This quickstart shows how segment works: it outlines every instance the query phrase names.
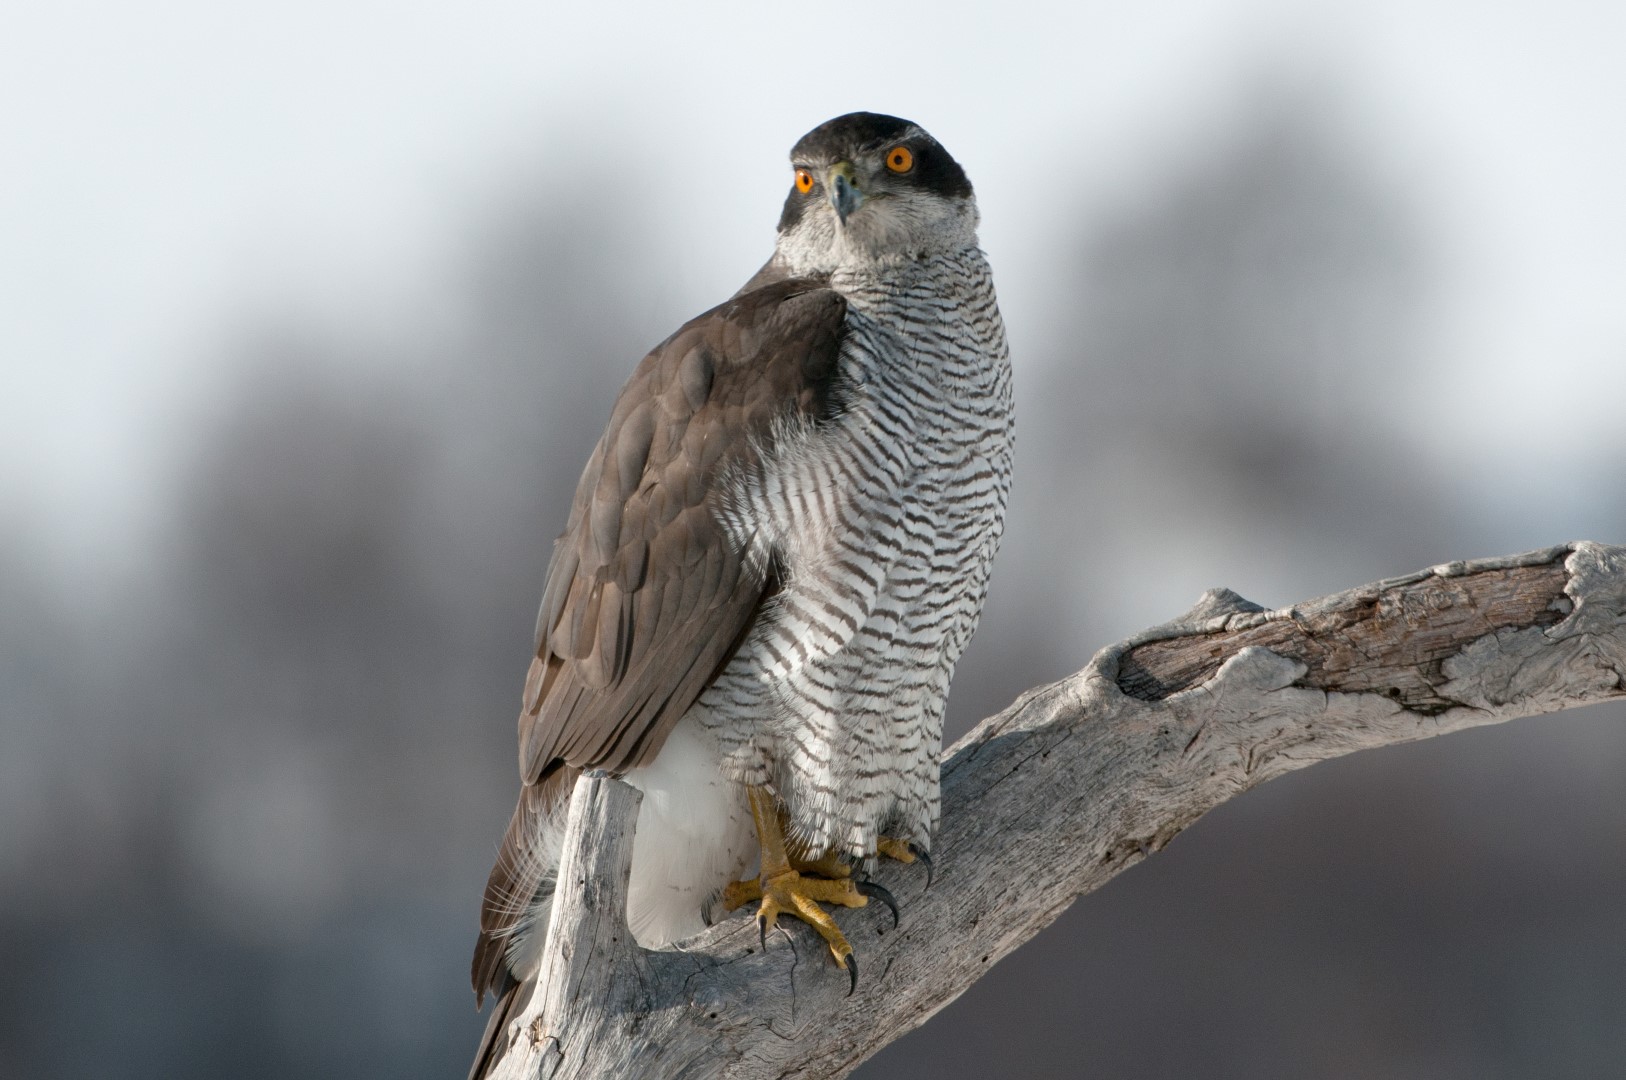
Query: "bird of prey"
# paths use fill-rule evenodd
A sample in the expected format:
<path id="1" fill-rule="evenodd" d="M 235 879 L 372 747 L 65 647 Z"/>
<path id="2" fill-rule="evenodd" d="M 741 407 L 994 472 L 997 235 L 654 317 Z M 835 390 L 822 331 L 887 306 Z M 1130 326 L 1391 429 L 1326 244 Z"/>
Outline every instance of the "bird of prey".
<path id="1" fill-rule="evenodd" d="M 653 948 L 700 931 L 713 907 L 754 903 L 764 932 L 784 912 L 812 924 L 856 983 L 857 958 L 822 903 L 859 907 L 875 892 L 856 873 L 880 853 L 907 861 L 927 852 L 938 815 L 942 717 L 952 672 L 980 616 L 1012 478 L 1013 417 L 1010 361 L 989 267 L 977 243 L 978 210 L 965 170 L 918 124 L 863 111 L 829 120 L 798 140 L 773 256 L 732 298 L 686 323 L 638 364 L 584 470 L 547 574 L 519 721 L 521 792 L 487 885 L 472 973 L 475 992 L 500 997 L 473 1072 L 481 1076 L 498 1055 L 498 1038 L 534 988 L 572 786 L 582 770 L 605 769 L 644 792 L 635 832 L 628 919 L 637 941 Z"/>

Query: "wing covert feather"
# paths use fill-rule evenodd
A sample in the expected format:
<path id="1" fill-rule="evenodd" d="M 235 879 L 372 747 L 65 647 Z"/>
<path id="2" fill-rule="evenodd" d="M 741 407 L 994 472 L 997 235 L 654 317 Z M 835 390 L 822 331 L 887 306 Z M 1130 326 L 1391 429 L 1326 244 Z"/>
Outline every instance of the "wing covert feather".
<path id="1" fill-rule="evenodd" d="M 762 603 L 766 572 L 733 544 L 718 516 L 722 478 L 735 468 L 750 467 L 771 443 L 777 422 L 789 417 L 821 420 L 830 411 L 846 305 L 839 295 L 812 281 L 785 281 L 739 296 L 691 321 L 644 359 L 625 386 L 580 481 L 567 528 L 556 545 L 538 620 L 537 651 L 520 718 L 521 768 L 528 784 L 561 765 L 625 772 L 656 754 L 672 726 L 726 662 Z"/>

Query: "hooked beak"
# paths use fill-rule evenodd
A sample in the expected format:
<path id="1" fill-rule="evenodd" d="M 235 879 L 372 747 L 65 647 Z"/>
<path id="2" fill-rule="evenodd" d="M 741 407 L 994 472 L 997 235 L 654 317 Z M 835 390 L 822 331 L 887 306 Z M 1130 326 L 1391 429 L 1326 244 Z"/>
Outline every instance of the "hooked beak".
<path id="1" fill-rule="evenodd" d="M 831 167 L 826 176 L 826 187 L 831 205 L 835 210 L 841 223 L 844 225 L 849 216 L 863 204 L 864 196 L 857 186 L 856 170 L 850 162 L 843 161 Z"/>

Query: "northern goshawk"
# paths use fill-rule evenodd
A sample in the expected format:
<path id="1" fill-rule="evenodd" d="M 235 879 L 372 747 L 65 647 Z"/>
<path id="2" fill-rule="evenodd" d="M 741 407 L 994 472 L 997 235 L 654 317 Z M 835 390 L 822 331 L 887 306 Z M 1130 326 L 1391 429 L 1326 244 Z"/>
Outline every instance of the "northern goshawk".
<path id="1" fill-rule="evenodd" d="M 819 902 L 860 907 L 871 894 L 854 869 L 881 853 L 907 861 L 927 851 L 938 814 L 942 717 L 952 672 L 979 619 L 1011 484 L 1013 419 L 1010 362 L 989 268 L 977 242 L 977 204 L 963 168 L 920 126 L 891 116 L 854 112 L 816 127 L 792 148 L 793 175 L 772 258 L 732 298 L 689 322 L 642 360 L 622 391 L 583 474 L 548 572 L 518 727 L 523 788 L 486 889 L 472 976 L 477 995 L 500 995 L 473 1073 L 484 1073 L 536 977 L 571 791 L 581 770 L 605 769 L 645 792 L 636 826 L 628 918 L 639 943 L 654 948 L 701 930 L 711 909 L 756 902 L 764 931 L 783 912 L 812 923 L 856 982 L 853 950 Z"/>

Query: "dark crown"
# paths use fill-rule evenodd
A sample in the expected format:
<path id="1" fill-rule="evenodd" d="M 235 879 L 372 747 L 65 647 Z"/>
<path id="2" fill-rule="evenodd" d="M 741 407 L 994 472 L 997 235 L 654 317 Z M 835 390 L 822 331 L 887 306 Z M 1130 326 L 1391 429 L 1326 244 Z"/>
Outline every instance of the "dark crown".
<path id="1" fill-rule="evenodd" d="M 913 122 L 889 115 L 866 112 L 854 112 L 828 120 L 803 136 L 791 151 L 792 163 L 813 164 L 850 160 L 865 154 L 878 152 L 895 143 L 905 142 L 915 154 L 915 163 L 910 176 L 919 187 L 947 197 L 969 198 L 973 193 L 972 185 L 962 168 L 944 148 Z"/>

